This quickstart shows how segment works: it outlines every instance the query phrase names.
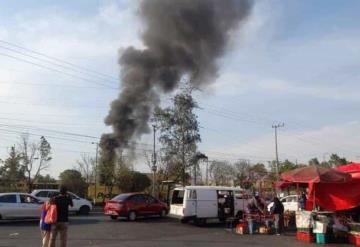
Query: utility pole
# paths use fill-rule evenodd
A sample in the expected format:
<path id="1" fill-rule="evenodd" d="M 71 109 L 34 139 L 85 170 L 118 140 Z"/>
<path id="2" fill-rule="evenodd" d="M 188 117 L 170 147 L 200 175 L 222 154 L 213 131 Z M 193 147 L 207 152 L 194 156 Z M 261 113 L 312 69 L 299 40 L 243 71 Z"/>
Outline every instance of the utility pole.
<path id="1" fill-rule="evenodd" d="M 153 125 L 153 147 L 152 164 L 152 169 L 151 169 L 153 173 L 152 194 L 155 198 L 156 197 L 155 193 L 156 177 L 157 166 L 156 165 L 156 151 L 155 147 L 156 139 L 156 127 L 157 126 Z"/>
<path id="2" fill-rule="evenodd" d="M 96 144 L 96 149 L 95 162 L 94 179 L 94 197 L 93 201 L 94 205 L 96 205 L 97 191 L 97 175 L 98 159 L 98 153 L 99 143 L 97 142 L 92 142 L 92 144 Z"/>
<path id="3" fill-rule="evenodd" d="M 276 171 L 277 179 L 279 179 L 279 166 L 278 149 L 277 133 L 277 129 L 281 127 L 284 127 L 284 123 L 280 124 L 272 125 L 272 129 L 273 127 L 275 131 L 275 144 L 276 160 Z"/>

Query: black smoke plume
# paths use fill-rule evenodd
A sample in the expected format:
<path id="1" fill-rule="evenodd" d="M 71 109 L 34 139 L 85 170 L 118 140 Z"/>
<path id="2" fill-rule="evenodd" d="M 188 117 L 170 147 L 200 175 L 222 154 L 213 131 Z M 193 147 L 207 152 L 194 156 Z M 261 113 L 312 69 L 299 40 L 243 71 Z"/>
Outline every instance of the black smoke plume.
<path id="1" fill-rule="evenodd" d="M 186 76 L 194 87 L 201 87 L 214 81 L 217 75 L 217 59 L 223 55 L 230 35 L 247 17 L 251 9 L 251 0 L 142 0 L 139 13 L 143 21 L 145 27 L 142 38 L 145 49 L 137 49 L 129 46 L 122 54 L 119 60 L 121 68 L 121 92 L 118 98 L 112 102 L 110 111 L 105 120 L 106 124 L 112 126 L 113 130 L 112 134 L 103 135 L 102 139 L 110 139 L 114 141 L 102 141 L 108 147 L 123 149 L 133 147 L 133 142 L 143 134 L 149 132 L 148 122 L 154 107 L 159 104 L 161 94 L 170 92 L 177 88 L 181 79 Z"/>

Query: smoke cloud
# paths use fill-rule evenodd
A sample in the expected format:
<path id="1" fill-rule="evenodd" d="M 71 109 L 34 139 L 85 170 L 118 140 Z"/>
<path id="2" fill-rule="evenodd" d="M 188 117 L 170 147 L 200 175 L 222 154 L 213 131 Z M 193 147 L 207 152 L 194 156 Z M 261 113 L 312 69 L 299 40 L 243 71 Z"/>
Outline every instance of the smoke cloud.
<path id="1" fill-rule="evenodd" d="M 121 69 L 121 92 L 118 98 L 112 102 L 110 111 L 105 120 L 106 124 L 112 126 L 114 133 L 103 135 L 102 142 L 108 147 L 123 149 L 132 147 L 132 143 L 144 134 L 149 132 L 148 122 L 151 116 L 153 108 L 160 103 L 160 95 L 171 92 L 178 87 L 181 80 L 185 76 L 190 79 L 190 83 L 196 87 L 202 87 L 214 81 L 217 76 L 218 70 L 216 61 L 224 54 L 227 42 L 230 36 L 246 18 L 249 14 L 251 9 L 250 0 L 145 0 L 141 3 L 139 12 L 144 24 L 145 29 L 141 37 L 145 48 L 141 50 L 131 47 L 124 50 L 120 57 L 119 62 Z"/>

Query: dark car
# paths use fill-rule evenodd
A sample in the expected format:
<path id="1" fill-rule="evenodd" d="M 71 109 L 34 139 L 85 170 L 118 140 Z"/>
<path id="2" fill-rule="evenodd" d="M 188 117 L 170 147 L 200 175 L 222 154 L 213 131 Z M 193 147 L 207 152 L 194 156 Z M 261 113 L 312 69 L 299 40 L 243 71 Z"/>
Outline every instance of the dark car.
<path id="1" fill-rule="evenodd" d="M 109 215 L 112 219 L 116 219 L 119 217 L 127 217 L 130 221 L 134 221 L 139 216 L 146 216 L 157 215 L 161 217 L 166 216 L 168 212 L 168 208 L 166 204 L 160 201 L 149 195 L 141 193 L 126 193 L 124 194 L 120 194 L 112 199 L 106 203 L 104 210 L 105 215 Z"/>

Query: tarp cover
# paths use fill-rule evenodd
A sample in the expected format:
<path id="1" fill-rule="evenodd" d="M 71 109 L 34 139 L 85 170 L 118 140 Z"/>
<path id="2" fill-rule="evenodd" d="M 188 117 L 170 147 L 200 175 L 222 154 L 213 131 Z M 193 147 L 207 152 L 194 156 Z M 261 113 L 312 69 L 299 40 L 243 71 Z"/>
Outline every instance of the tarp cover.
<path id="1" fill-rule="evenodd" d="M 314 192 L 315 196 L 316 205 L 320 206 L 322 209 L 332 211 L 345 210 L 354 208 L 360 206 L 360 179 L 353 178 L 350 182 L 340 184 L 318 183 L 309 183 L 308 198 L 306 208 L 307 210 L 311 210 L 314 208 L 313 206 Z"/>
<path id="2" fill-rule="evenodd" d="M 282 180 L 297 183 L 342 183 L 347 182 L 351 180 L 351 176 L 348 174 L 334 169 L 321 167 L 317 166 L 307 166 L 282 173 L 281 176 Z"/>
<path id="3" fill-rule="evenodd" d="M 336 169 L 343 172 L 348 173 L 354 178 L 360 178 L 360 163 L 349 163 L 349 164 L 337 167 Z"/>

